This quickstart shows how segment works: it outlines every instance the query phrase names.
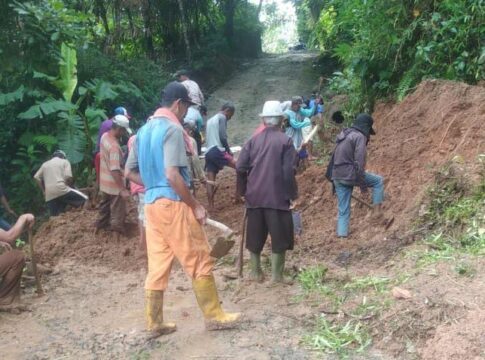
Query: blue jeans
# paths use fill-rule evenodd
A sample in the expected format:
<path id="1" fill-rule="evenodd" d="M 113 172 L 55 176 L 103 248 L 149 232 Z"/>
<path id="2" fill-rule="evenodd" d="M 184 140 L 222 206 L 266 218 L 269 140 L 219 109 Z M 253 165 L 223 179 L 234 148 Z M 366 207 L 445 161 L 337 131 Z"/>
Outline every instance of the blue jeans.
<path id="1" fill-rule="evenodd" d="M 350 220 L 351 206 L 351 197 L 353 189 L 353 185 L 349 185 L 344 181 L 334 180 L 335 189 L 338 201 L 337 235 L 337 236 L 342 237 L 348 236 L 348 229 Z M 381 176 L 365 172 L 365 182 L 367 186 L 372 188 L 372 197 L 374 205 L 381 204 L 384 198 L 384 188 L 383 179 Z"/>

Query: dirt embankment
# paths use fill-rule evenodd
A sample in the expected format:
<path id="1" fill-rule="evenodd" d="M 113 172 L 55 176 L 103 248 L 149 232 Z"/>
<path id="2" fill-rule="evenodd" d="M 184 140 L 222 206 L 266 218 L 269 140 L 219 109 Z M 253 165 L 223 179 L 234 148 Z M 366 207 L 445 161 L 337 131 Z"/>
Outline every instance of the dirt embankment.
<path id="1" fill-rule="evenodd" d="M 368 170 L 383 175 L 386 180 L 386 215 L 394 217 L 394 222 L 388 229 L 370 224 L 366 218 L 368 209 L 352 204 L 351 236 L 343 242 L 335 237 L 336 202 L 329 183 L 324 179 L 325 164 L 314 164 L 298 176 L 300 195 L 299 209 L 303 211 L 304 233 L 294 251 L 288 257 L 288 270 L 324 262 L 332 267 L 342 252 L 348 252 L 343 265 L 354 274 L 364 275 L 385 269 L 403 246 L 415 240 L 409 231 L 427 187 L 433 179 L 434 172 L 447 161 L 458 156 L 465 162 L 474 162 L 478 154 L 485 152 L 485 88 L 446 81 L 426 81 L 400 104 L 379 104 L 374 114 L 376 134 L 369 145 Z M 136 230 L 133 226 L 119 244 L 113 243 L 106 235 L 92 236 L 92 225 L 96 215 L 96 211 L 83 211 L 65 214 L 44 224 L 36 235 L 36 242 L 42 262 L 55 263 L 61 259 L 70 258 L 83 263 L 99 265 L 125 271 L 139 269 L 145 266 L 136 247 Z M 466 317 L 452 326 L 444 325 L 440 308 L 433 312 L 430 320 L 423 321 L 422 331 L 415 340 L 423 357 L 429 359 L 450 358 L 444 352 L 461 335 L 464 350 L 456 349 L 452 351 L 455 359 L 467 359 L 478 354 L 476 336 L 483 336 L 483 322 L 477 321 L 483 316 L 483 312 L 475 316 L 467 307 L 461 307 L 461 312 L 446 312 Z M 234 174 L 230 169 L 222 172 L 218 178 L 220 185 L 216 202 L 216 211 L 210 216 L 238 230 L 241 225 L 243 209 L 240 205 L 234 205 L 231 200 L 235 183 Z M 485 306 L 483 299 L 475 299 L 481 281 L 470 282 L 470 289 L 456 287 L 447 293 L 439 290 L 446 286 L 448 280 L 443 279 L 435 284 L 436 303 L 441 303 L 465 290 L 470 294 L 465 300 L 473 298 L 478 308 Z M 383 350 L 391 352 L 391 356 L 404 357 L 406 338 L 411 333 L 404 331 L 387 340 L 381 332 L 377 345 Z M 406 311 L 405 307 L 418 307 L 427 299 L 434 299 L 427 289 L 428 280 L 422 278 L 413 285 L 418 287 L 416 303 L 408 303 L 396 311 Z M 422 319 L 424 312 L 416 311 L 410 319 Z M 267 96 L 260 95 L 258 109 Z M 198 195 L 205 203 L 205 194 L 203 189 Z M 265 303 L 263 294 L 259 293 L 260 302 Z M 468 325 L 471 330 L 462 336 Z M 135 223 L 133 208 L 131 221 Z M 356 190 L 355 195 L 361 196 Z"/>

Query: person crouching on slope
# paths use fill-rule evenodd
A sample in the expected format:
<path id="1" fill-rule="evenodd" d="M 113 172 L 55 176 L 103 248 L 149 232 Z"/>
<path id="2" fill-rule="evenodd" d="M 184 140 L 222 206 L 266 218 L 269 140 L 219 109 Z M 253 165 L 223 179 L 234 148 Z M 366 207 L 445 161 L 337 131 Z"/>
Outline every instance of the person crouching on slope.
<path id="1" fill-rule="evenodd" d="M 265 128 L 250 139 L 243 147 L 236 165 L 239 195 L 245 197 L 247 212 L 247 241 L 246 248 L 250 251 L 251 279 L 260 282 L 264 279 L 261 267 L 260 256 L 269 232 L 271 236 L 272 256 L 272 282 L 283 282 L 283 275 L 286 251 L 294 248 L 294 234 L 292 216 L 289 203 L 297 198 L 297 185 L 295 177 L 297 158 L 297 153 L 293 145 L 292 139 L 281 131 L 283 115 L 279 101 L 266 101 L 261 115 Z"/>
<path id="2" fill-rule="evenodd" d="M 371 187 L 373 191 L 372 195 L 374 208 L 377 217 L 382 217 L 382 203 L 384 199 L 384 185 L 382 177 L 365 171 L 367 148 L 367 144 L 371 136 L 376 134 L 373 128 L 373 118 L 367 114 L 359 114 L 356 118 L 351 128 L 343 129 L 336 139 L 336 146 L 331 159 L 331 178 L 335 187 L 338 203 L 337 237 L 347 237 L 349 233 L 349 227 L 351 208 L 351 198 L 354 186 L 359 186 L 362 192 L 366 193 L 368 188 Z"/>
<path id="3" fill-rule="evenodd" d="M 236 325 L 240 317 L 239 313 L 225 313 L 221 307 L 213 274 L 214 260 L 209 256 L 210 248 L 203 226 L 207 217 L 206 209 L 191 195 L 189 188 L 190 180 L 187 155 L 195 153 L 189 137 L 182 127 L 182 122 L 188 108 L 192 103 L 184 86 L 176 82 L 167 84 L 162 93 L 162 105 L 154 114 L 151 120 L 140 129 L 126 164 L 128 170 L 127 175 L 130 180 L 145 186 L 145 207 L 148 265 L 148 272 L 145 284 L 147 329 L 151 338 L 176 331 L 176 325 L 163 321 L 163 297 L 168 283 L 173 261 L 177 259 L 191 279 L 196 298 L 206 320 L 206 329 L 213 330 L 231 328 Z"/>

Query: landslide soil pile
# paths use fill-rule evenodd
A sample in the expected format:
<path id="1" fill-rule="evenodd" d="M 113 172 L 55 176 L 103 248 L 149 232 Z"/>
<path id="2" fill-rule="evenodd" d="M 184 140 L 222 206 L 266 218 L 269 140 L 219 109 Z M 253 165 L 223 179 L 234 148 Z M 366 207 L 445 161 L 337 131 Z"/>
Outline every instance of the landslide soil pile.
<path id="1" fill-rule="evenodd" d="M 89 210 L 71 211 L 50 219 L 40 227 L 35 236 L 37 255 L 42 263 L 55 264 L 61 259 L 74 259 L 86 264 L 103 265 L 108 266 L 116 270 L 135 270 L 142 267 L 147 263 L 138 247 L 137 238 L 138 234 L 136 208 L 134 202 L 129 202 L 126 224 L 126 232 L 117 243 L 108 231 L 101 230 L 98 234 L 94 235 L 94 226 L 97 215 L 97 210 Z"/>
<path id="2" fill-rule="evenodd" d="M 457 157 L 464 162 L 475 163 L 478 155 L 485 152 L 485 88 L 455 82 L 434 80 L 421 83 L 416 91 L 399 104 L 380 103 L 373 114 L 377 135 L 372 137 L 368 147 L 368 159 L 367 170 L 384 176 L 387 199 L 385 203 L 386 215 L 388 219 L 394 216 L 394 222 L 387 230 L 382 226 L 375 226 L 366 216 L 369 211 L 354 200 L 352 205 L 351 234 L 347 240 L 338 240 L 335 236 L 336 198 L 332 195 L 331 185 L 324 179 L 325 165 L 313 165 L 299 176 L 299 181 L 301 209 L 307 207 L 303 212 L 305 233 L 298 251 L 303 255 L 310 253 L 317 259 L 333 258 L 345 251 L 350 251 L 352 260 L 362 260 L 366 265 L 365 271 L 374 266 L 378 266 L 395 254 L 397 249 L 413 240 L 410 224 L 419 216 L 419 208 L 428 186 L 432 182 L 435 172 L 447 162 Z M 371 203 L 370 194 L 364 197 L 357 189 L 353 194 Z M 332 144 L 324 144 L 328 148 L 333 148 Z"/>
<path id="3" fill-rule="evenodd" d="M 331 186 L 324 178 L 326 162 L 311 164 L 298 178 L 300 196 L 298 209 L 302 212 L 304 231 L 299 243 L 295 248 L 295 261 L 306 263 L 310 261 L 335 259 L 345 251 L 351 253 L 338 260 L 339 266 L 361 261 L 367 265 L 362 272 L 378 266 L 394 255 L 399 248 L 413 240 L 408 226 L 418 214 L 419 206 L 424 195 L 428 184 L 432 181 L 435 171 L 452 158 L 459 156 L 466 162 L 475 160 L 477 155 L 485 152 L 485 88 L 461 83 L 434 80 L 424 82 L 400 104 L 380 103 L 373 114 L 377 133 L 372 139 L 368 148 L 368 171 L 383 175 L 386 181 L 386 218 L 394 217 L 394 221 L 388 229 L 371 223 L 366 217 L 368 210 L 354 201 L 352 206 L 351 233 L 347 240 L 339 240 L 335 236 L 336 200 L 332 193 Z M 41 262 L 54 263 L 60 258 L 73 258 L 88 263 L 102 264 L 120 270 L 139 269 L 144 259 L 137 247 L 136 211 L 133 203 L 130 208 L 128 231 L 118 244 L 107 233 L 93 234 L 93 226 L 97 212 L 93 210 L 66 213 L 43 224 L 35 236 Z M 216 209 L 210 216 L 238 231 L 241 226 L 243 215 L 243 206 L 233 204 L 235 180 L 232 169 L 225 169 L 218 177 L 219 186 L 216 202 Z M 202 188 L 198 193 L 198 197 L 205 204 L 205 192 Z M 324 143 L 327 153 L 334 145 Z M 354 191 L 356 196 L 363 197 L 359 192 Z M 370 194 L 364 199 L 370 203 Z M 214 234 L 209 228 L 209 238 Z"/>

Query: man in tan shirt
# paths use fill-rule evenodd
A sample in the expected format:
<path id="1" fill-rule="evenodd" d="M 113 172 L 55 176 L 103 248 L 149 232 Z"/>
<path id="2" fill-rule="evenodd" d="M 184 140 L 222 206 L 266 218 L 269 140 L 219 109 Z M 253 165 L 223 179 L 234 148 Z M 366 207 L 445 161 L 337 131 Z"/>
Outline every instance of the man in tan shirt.
<path id="1" fill-rule="evenodd" d="M 71 188 L 73 180 L 71 166 L 69 162 L 66 158 L 66 154 L 60 150 L 56 150 L 49 161 L 44 162 L 34 176 L 34 178 L 44 194 L 47 207 L 51 216 L 56 216 L 65 211 L 66 206 L 70 205 L 74 207 L 79 207 L 83 205 L 87 198 L 85 195 Z"/>

